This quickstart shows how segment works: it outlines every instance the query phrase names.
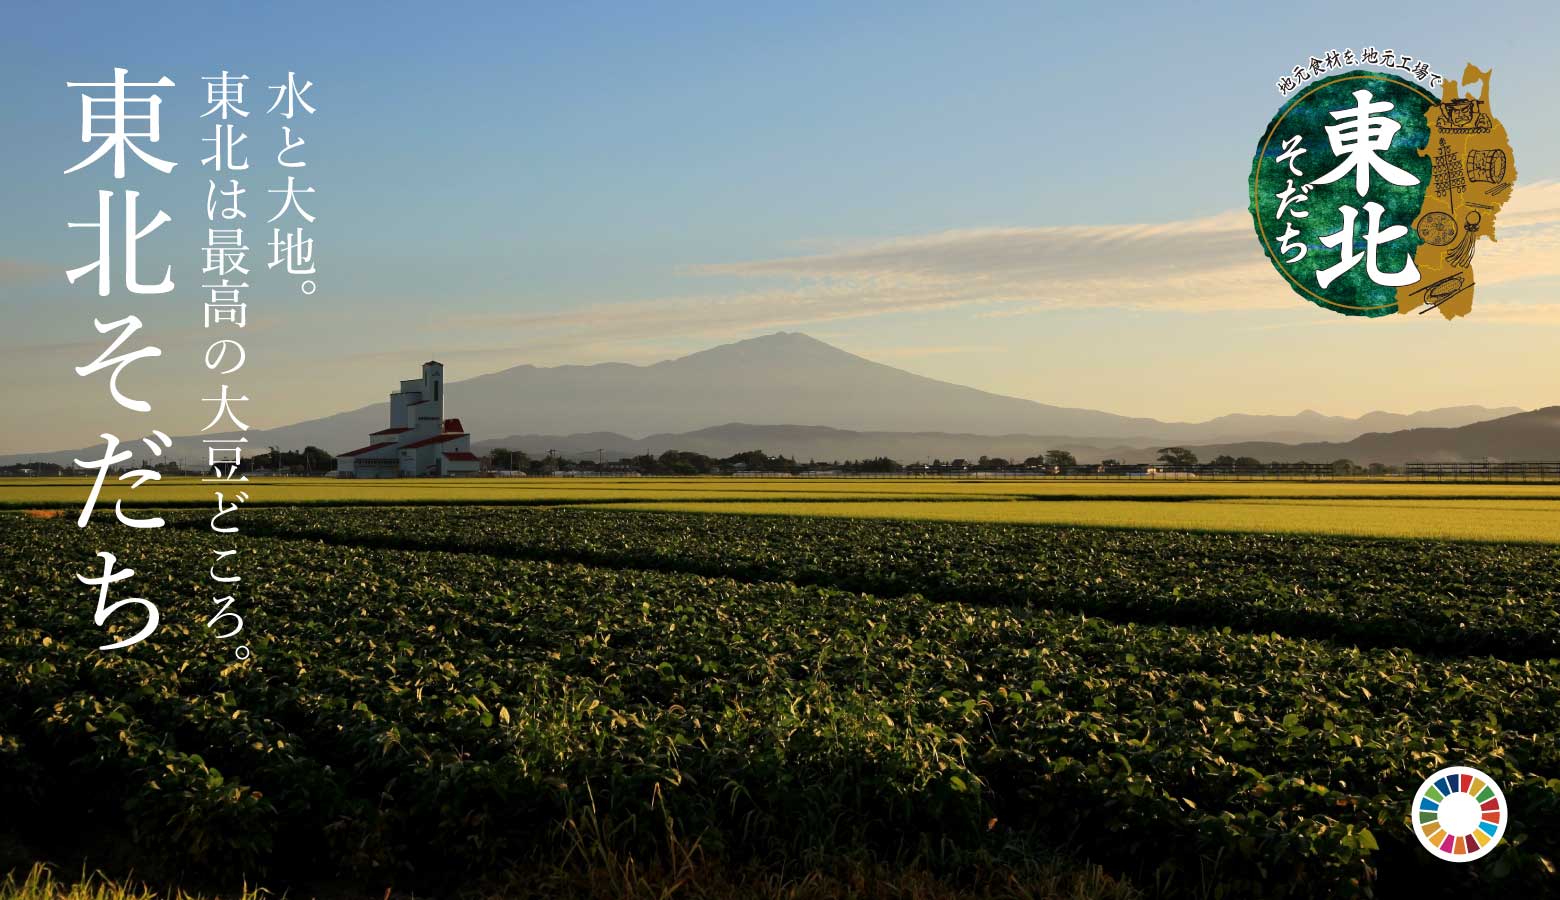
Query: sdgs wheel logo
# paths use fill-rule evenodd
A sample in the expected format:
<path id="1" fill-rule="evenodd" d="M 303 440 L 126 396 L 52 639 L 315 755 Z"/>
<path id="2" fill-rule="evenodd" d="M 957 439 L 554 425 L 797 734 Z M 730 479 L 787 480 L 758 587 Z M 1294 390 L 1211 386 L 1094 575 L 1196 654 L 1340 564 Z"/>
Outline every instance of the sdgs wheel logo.
<path id="1" fill-rule="evenodd" d="M 1471 312 L 1477 283 L 1474 263 L 1480 240 L 1496 240 L 1496 219 L 1517 178 L 1513 153 L 1492 105 L 1491 72 L 1467 64 L 1459 81 L 1442 77 L 1427 64 L 1404 54 L 1367 48 L 1360 53 L 1332 51 L 1297 67 L 1277 83 L 1286 100 L 1260 138 L 1249 179 L 1250 207 L 1257 235 L 1272 265 L 1299 297 L 1340 314 L 1369 317 L 1436 311 L 1449 320 Z M 1379 66 L 1381 70 L 1347 68 L 1355 63 Z"/>
<path id="2" fill-rule="evenodd" d="M 1496 848 L 1504 834 L 1508 817 L 1505 796 L 1494 779 L 1478 769 L 1455 765 L 1436 772 L 1424 780 L 1416 793 L 1410 811 L 1416 834 L 1422 846 L 1437 858 L 1451 862 L 1469 862 L 1479 859 Z"/>

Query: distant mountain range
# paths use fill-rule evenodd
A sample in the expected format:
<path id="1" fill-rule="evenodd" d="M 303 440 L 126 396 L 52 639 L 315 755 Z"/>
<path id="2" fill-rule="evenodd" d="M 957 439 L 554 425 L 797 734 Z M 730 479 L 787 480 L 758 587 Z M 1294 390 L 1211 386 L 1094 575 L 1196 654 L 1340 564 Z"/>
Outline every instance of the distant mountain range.
<path id="1" fill-rule="evenodd" d="M 599 432 L 565 435 L 518 435 L 473 443 L 478 454 L 500 447 L 539 457 L 553 451 L 565 457 L 610 460 L 645 454 L 657 455 L 668 450 L 685 450 L 722 458 L 756 448 L 798 459 L 828 461 L 888 456 L 904 462 L 965 459 L 974 460 L 984 456 L 1024 459 L 1050 449 L 1067 449 L 1082 459 L 1115 458 L 1134 462 L 1146 452 L 1151 460 L 1155 454 L 1141 447 L 1083 442 L 1073 438 L 1046 438 L 1023 434 L 987 435 L 929 432 L 858 431 L 819 426 L 730 424 L 688 432 L 657 434 L 638 439 L 611 432 Z"/>
<path id="2" fill-rule="evenodd" d="M 863 432 L 816 426 L 767 426 L 736 423 L 684 433 L 652 435 L 638 440 L 608 431 L 567 435 L 518 435 L 475 443 L 479 454 L 500 446 L 538 457 L 552 451 L 569 458 L 612 459 L 676 449 L 724 457 L 755 448 L 799 459 L 830 461 L 888 456 L 903 462 L 964 459 L 974 460 L 983 455 L 1021 460 L 1049 449 L 1067 450 L 1086 463 L 1115 458 L 1123 462 L 1152 462 L 1163 444 L 1138 445 L 1016 434 L 986 435 L 927 432 Z M 1560 408 L 1556 406 L 1454 428 L 1419 428 L 1387 433 L 1370 433 L 1345 442 L 1187 444 L 1205 462 L 1221 455 L 1254 457 L 1265 462 L 1327 462 L 1347 458 L 1359 464 L 1480 460 L 1560 460 Z"/>
<path id="3" fill-rule="evenodd" d="M 1517 408 L 1456 407 L 1406 415 L 1376 412 L 1354 420 L 1307 411 L 1294 416 L 1229 415 L 1201 423 L 1177 423 L 1039 403 L 923 377 L 857 356 L 801 333 L 778 333 L 729 344 L 648 366 L 617 364 L 549 367 L 521 366 L 451 385 L 450 406 L 482 437 L 512 434 L 571 434 L 605 430 L 634 436 L 687 432 L 738 422 L 766 425 L 807 425 L 859 431 L 938 432 L 989 435 L 1018 434 L 1159 442 L 1348 440 L 1366 432 L 1421 427 L 1454 427 L 1521 411 Z"/>
<path id="4" fill-rule="evenodd" d="M 1231 443 L 1199 448 L 1197 452 L 1204 460 L 1220 454 L 1255 457 L 1264 461 L 1285 462 L 1305 461 L 1322 462 L 1346 458 L 1362 464 L 1376 462 L 1395 464 L 1408 461 L 1435 462 L 1477 461 L 1487 458 L 1497 461 L 1560 461 L 1560 406 L 1552 406 L 1454 428 L 1417 428 L 1386 433 L 1370 433 L 1346 442 L 1312 442 L 1293 444 L 1262 442 Z"/>
<path id="5" fill-rule="evenodd" d="M 1466 459 L 1515 453 L 1527 459 L 1550 445 L 1485 447 L 1478 442 L 1495 439 L 1495 432 L 1478 432 L 1468 440 L 1435 437 L 1429 433 L 1510 418 L 1519 408 L 1452 407 L 1407 414 L 1373 412 L 1354 419 L 1306 411 L 1293 416 L 1229 415 L 1198 423 L 1170 422 L 1039 403 L 928 378 L 870 361 L 800 333 L 776 333 L 645 366 L 616 363 L 548 367 L 522 366 L 447 384 L 446 412 L 461 418 L 481 449 L 502 444 L 531 452 L 596 453 L 614 456 L 681 448 L 722 455 L 755 448 L 819 460 L 887 455 L 903 460 L 987 456 L 1029 456 L 1046 449 L 1071 449 L 1081 458 L 1142 459 L 1142 452 L 1169 444 L 1249 448 L 1237 454 L 1277 460 L 1289 453 L 1328 454 L 1379 432 L 1417 434 L 1433 454 L 1462 453 Z M 326 417 L 246 434 L 251 448 L 319 446 L 337 453 L 358 447 L 389 421 L 386 402 Z M 85 450 L 0 456 L 0 462 L 67 461 Z M 1378 442 L 1383 453 L 1399 452 L 1390 462 L 1427 458 L 1405 442 Z M 201 445 L 191 438 L 175 447 Z M 1560 450 L 1544 450 L 1551 458 L 1560 458 Z"/>

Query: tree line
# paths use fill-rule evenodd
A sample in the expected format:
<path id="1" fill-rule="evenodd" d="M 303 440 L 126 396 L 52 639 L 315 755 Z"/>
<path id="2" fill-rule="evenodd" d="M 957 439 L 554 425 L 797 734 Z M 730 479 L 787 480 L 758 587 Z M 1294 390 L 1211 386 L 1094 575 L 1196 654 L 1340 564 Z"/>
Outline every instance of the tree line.
<path id="1" fill-rule="evenodd" d="M 1072 452 L 1053 448 L 1023 459 L 983 456 L 973 461 L 961 458 L 904 464 L 886 456 L 858 459 L 802 462 L 786 455 L 771 455 L 760 449 L 719 457 L 679 449 L 615 460 L 564 457 L 553 452 L 537 457 L 515 449 L 495 448 L 483 456 L 483 468 L 541 476 L 563 473 L 674 475 L 740 474 L 744 473 L 797 474 L 809 472 L 838 472 L 856 474 L 882 474 L 947 471 L 1003 471 L 1026 470 L 1057 474 L 1145 468 L 1147 464 L 1128 464 L 1114 458 L 1094 463 L 1080 463 Z M 311 444 L 302 450 L 282 450 L 276 447 L 243 459 L 239 469 L 246 473 L 282 473 L 300 475 L 330 475 L 337 469 L 334 454 Z M 1178 471 L 1253 472 L 1280 469 L 1293 464 L 1267 463 L 1250 456 L 1219 455 L 1204 463 L 1187 447 L 1167 447 L 1158 449 L 1157 466 Z M 79 475 L 85 472 L 73 466 L 36 462 L 0 466 L 0 475 L 19 476 Z M 1398 474 L 1399 467 L 1373 463 L 1363 467 L 1346 458 L 1325 463 L 1336 476 Z M 144 460 L 137 465 L 169 474 L 202 474 L 169 461 Z"/>

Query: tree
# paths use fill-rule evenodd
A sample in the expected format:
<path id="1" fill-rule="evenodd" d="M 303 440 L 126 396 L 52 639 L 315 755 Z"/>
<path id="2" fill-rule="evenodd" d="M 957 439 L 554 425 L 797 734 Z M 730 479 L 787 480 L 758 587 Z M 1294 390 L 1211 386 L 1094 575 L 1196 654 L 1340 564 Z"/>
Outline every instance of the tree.
<path id="1" fill-rule="evenodd" d="M 902 466 L 891 458 L 885 457 L 879 457 L 862 461 L 855 466 L 856 471 L 867 473 L 892 473 L 902 471 Z"/>
<path id="2" fill-rule="evenodd" d="M 1164 465 L 1178 467 L 1188 467 L 1197 465 L 1198 459 L 1193 452 L 1183 447 L 1168 447 L 1158 450 L 1158 461 Z"/>
<path id="3" fill-rule="evenodd" d="M 1107 467 L 1114 467 L 1122 465 L 1121 461 L 1117 459 L 1111 458 L 1102 461 L 1100 465 Z"/>
<path id="4" fill-rule="evenodd" d="M 762 450 L 752 450 L 735 454 L 721 460 L 723 464 L 734 467 L 740 465 L 750 471 L 766 471 L 769 467 L 769 459 Z"/>
<path id="5" fill-rule="evenodd" d="M 740 465 L 748 471 L 761 472 L 789 472 L 798 469 L 795 459 L 779 455 L 771 457 L 762 450 L 750 450 L 719 460 L 721 464 L 733 468 Z"/>
<path id="6" fill-rule="evenodd" d="M 495 448 L 489 454 L 492 467 L 501 470 L 527 470 L 530 462 L 528 455 L 523 452 L 505 448 Z"/>
<path id="7" fill-rule="evenodd" d="M 1236 464 L 1236 459 L 1232 456 L 1226 454 L 1217 456 L 1211 461 L 1211 465 L 1223 468 L 1233 468 Z"/>
<path id="8" fill-rule="evenodd" d="M 1045 465 L 1061 468 L 1071 467 L 1077 465 L 1077 461 L 1074 455 L 1068 451 L 1064 450 L 1056 450 L 1054 449 L 1045 451 L 1043 459 Z"/>
<path id="9" fill-rule="evenodd" d="M 705 455 L 690 451 L 667 450 L 656 460 L 660 473 L 678 475 L 688 475 L 709 474 L 716 469 L 716 460 Z"/>
<path id="10" fill-rule="evenodd" d="M 262 469 L 267 469 L 278 472 L 287 471 L 310 473 L 317 471 L 322 472 L 331 472 L 335 467 L 335 456 L 316 446 L 311 445 L 300 451 L 283 451 L 274 446 L 269 448 L 270 452 L 242 459 L 240 469 L 247 472 Z"/>
<path id="11" fill-rule="evenodd" d="M 1237 469 L 1259 469 L 1263 467 L 1263 463 L 1254 457 L 1246 456 L 1235 458 L 1234 465 Z"/>
<path id="12" fill-rule="evenodd" d="M 307 472 L 319 471 L 328 472 L 335 468 L 335 459 L 330 453 L 316 446 L 309 445 L 303 451 L 304 466 Z"/>

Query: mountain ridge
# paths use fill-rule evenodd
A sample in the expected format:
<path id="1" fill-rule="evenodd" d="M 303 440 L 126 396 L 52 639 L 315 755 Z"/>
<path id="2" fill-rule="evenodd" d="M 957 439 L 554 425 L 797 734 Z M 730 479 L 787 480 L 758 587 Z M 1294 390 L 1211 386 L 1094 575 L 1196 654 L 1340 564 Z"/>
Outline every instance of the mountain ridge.
<path id="1" fill-rule="evenodd" d="M 1129 447 L 1247 442 L 1302 443 L 1351 440 L 1365 433 L 1421 426 L 1454 427 L 1518 412 L 1517 408 L 1453 407 L 1402 414 L 1376 411 L 1357 418 L 1329 416 L 1308 409 L 1294 416 L 1234 413 L 1201 422 L 1169 422 L 1011 397 L 911 373 L 851 353 L 799 332 L 776 332 L 645 365 L 613 363 L 543 367 L 527 364 L 447 383 L 446 411 L 461 418 L 479 444 L 499 435 L 615 434 L 636 441 L 740 423 L 766 426 L 821 427 L 866 434 L 943 434 L 998 437 L 1015 435 L 1085 446 Z M 338 454 L 360 446 L 388 422 L 388 403 L 380 402 L 282 427 L 247 431 L 250 447 L 316 445 Z M 0 462 L 67 461 L 85 450 L 5 455 Z"/>
<path id="2" fill-rule="evenodd" d="M 1126 462 L 1154 462 L 1162 445 L 1089 441 L 1063 436 L 957 434 L 942 432 L 862 432 L 819 426 L 760 425 L 731 423 L 691 432 L 633 438 L 608 431 L 566 435 L 517 435 L 475 442 L 479 453 L 501 447 L 538 457 L 553 451 L 572 458 L 594 458 L 598 452 L 607 460 L 674 450 L 693 451 L 720 458 L 755 449 L 800 460 L 830 461 L 888 456 L 902 463 L 987 456 L 1021 460 L 1053 449 L 1071 451 L 1082 463 L 1114 459 Z M 1489 457 L 1510 461 L 1560 460 L 1560 405 L 1454 428 L 1422 428 L 1364 434 L 1347 442 L 1308 442 L 1304 443 L 1244 442 L 1187 445 L 1205 462 L 1221 455 L 1254 457 L 1265 462 L 1328 462 L 1347 458 L 1356 463 L 1457 462 Z"/>

